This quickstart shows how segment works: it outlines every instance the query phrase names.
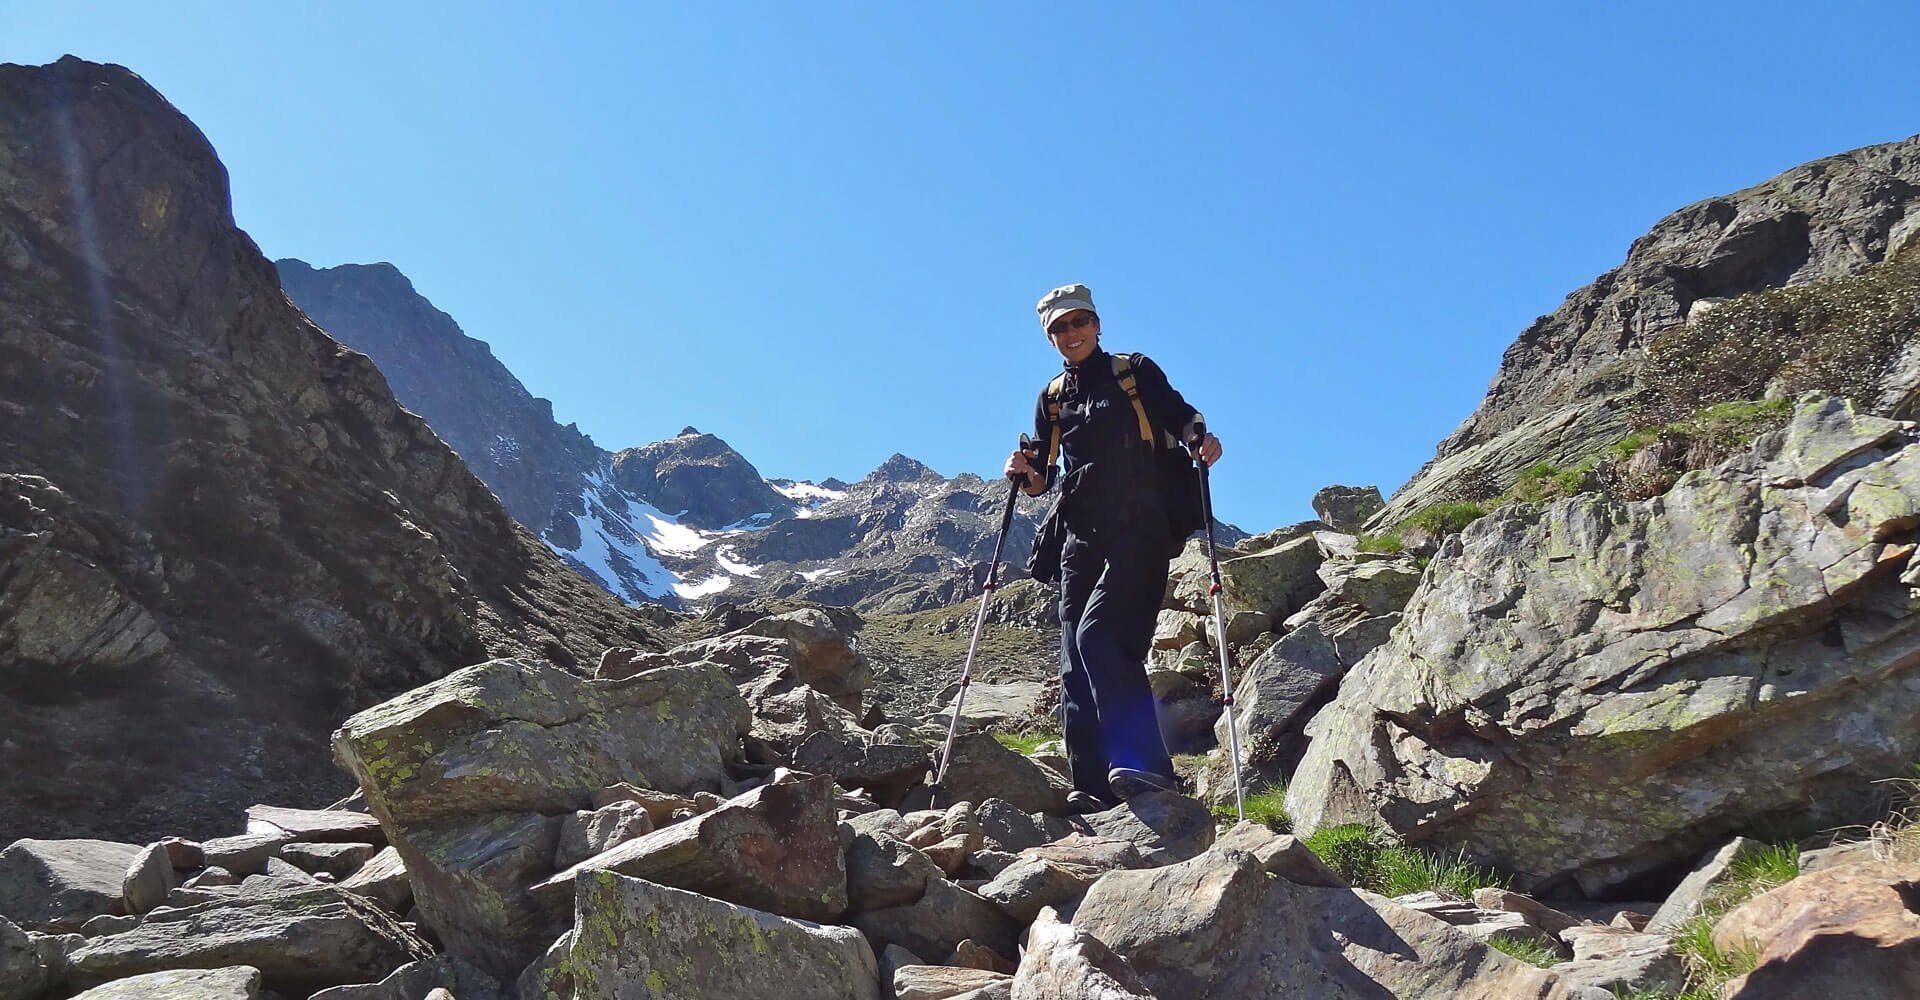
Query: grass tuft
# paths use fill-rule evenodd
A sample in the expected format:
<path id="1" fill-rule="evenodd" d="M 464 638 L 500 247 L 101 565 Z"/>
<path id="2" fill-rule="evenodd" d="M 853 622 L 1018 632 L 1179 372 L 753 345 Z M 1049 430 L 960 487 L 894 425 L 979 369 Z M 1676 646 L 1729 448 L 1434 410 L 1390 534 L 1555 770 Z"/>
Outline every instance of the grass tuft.
<path id="1" fill-rule="evenodd" d="M 1487 943 L 1494 949 L 1512 957 L 1541 968 L 1547 968 L 1560 963 L 1566 960 L 1558 950 L 1533 940 L 1518 940 L 1503 938 L 1494 938 Z"/>
<path id="2" fill-rule="evenodd" d="M 1030 756 L 1041 746 L 1046 743 L 1060 738 L 1058 734 L 1041 731 L 1009 732 L 996 732 L 992 735 L 1000 744 L 1023 755 Z"/>
<path id="3" fill-rule="evenodd" d="M 1464 898 L 1483 887 L 1505 887 L 1506 881 L 1495 872 L 1466 862 L 1463 855 L 1445 856 L 1399 843 L 1389 834 L 1364 824 L 1345 824 L 1319 829 L 1305 839 L 1306 845 L 1352 886 L 1392 897 L 1438 889 Z"/>
<path id="4" fill-rule="evenodd" d="M 1292 820 L 1285 803 L 1286 791 L 1285 786 L 1275 786 L 1249 793 L 1245 799 L 1245 816 L 1248 821 L 1259 823 L 1276 832 L 1286 833 L 1292 830 Z M 1239 817 L 1234 802 L 1229 800 L 1214 807 L 1212 811 L 1216 820 L 1223 823 L 1234 823 Z"/>

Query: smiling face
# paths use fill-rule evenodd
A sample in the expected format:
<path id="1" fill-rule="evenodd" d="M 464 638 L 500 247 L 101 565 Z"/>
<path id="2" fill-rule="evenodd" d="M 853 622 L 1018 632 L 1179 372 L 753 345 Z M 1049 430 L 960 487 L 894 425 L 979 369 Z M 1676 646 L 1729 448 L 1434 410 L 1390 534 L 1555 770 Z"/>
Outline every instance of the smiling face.
<path id="1" fill-rule="evenodd" d="M 1056 319 L 1048 328 L 1047 333 L 1050 341 L 1069 364 L 1078 364 L 1088 358 L 1097 348 L 1100 329 L 1098 317 L 1089 310 L 1075 310 Z"/>

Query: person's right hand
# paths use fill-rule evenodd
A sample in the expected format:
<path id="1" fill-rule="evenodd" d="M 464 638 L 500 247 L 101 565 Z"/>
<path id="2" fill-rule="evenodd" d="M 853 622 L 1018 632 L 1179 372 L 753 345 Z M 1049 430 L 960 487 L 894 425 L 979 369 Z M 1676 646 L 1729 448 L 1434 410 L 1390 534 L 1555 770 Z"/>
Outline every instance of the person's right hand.
<path id="1" fill-rule="evenodd" d="M 1044 478 L 1038 469 L 1033 464 L 1036 455 L 1016 449 L 1011 454 L 1005 466 L 1005 475 L 1009 478 L 1019 478 L 1025 483 L 1030 494 L 1036 478 L 1044 485 Z"/>

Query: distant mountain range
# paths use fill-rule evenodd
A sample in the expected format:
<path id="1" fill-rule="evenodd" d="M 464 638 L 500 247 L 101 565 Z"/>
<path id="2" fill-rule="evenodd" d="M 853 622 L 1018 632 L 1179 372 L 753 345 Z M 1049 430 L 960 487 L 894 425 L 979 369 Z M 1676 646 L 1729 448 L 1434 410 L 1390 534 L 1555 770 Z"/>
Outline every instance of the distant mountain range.
<path id="1" fill-rule="evenodd" d="M 465 335 L 454 320 L 418 294 L 406 277 L 389 263 L 318 268 L 293 258 L 276 262 L 290 299 L 343 343 L 372 357 L 403 404 L 424 418 L 496 492 L 508 510 L 583 574 L 623 600 L 681 607 L 766 596 L 793 597 L 873 611 L 905 612 L 950 603 L 976 593 L 992 551 L 1005 486 L 969 473 L 947 479 L 918 461 L 896 453 L 859 482 L 768 480 L 721 438 L 687 427 L 673 438 L 617 452 L 603 450 L 573 425 L 558 425 L 549 401 L 533 396 L 482 342 Z M 1002 579 L 1019 578 L 1047 501 L 1022 498 L 1003 556 Z M 1237 527 L 1221 525 L 1223 542 L 1246 537 Z"/>

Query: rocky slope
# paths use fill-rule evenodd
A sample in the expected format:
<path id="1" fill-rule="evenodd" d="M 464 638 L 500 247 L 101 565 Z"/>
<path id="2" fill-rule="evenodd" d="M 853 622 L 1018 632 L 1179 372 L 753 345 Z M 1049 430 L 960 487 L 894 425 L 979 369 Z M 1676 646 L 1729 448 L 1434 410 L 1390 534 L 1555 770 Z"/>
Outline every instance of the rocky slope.
<path id="1" fill-rule="evenodd" d="M 490 655 L 535 655 L 567 665 L 590 664 L 610 643 L 656 645 L 639 618 L 574 573 L 504 512 L 496 498 L 421 420 L 400 408 L 370 360 L 335 343 L 285 299 L 273 269 L 232 219 L 226 173 L 203 135 L 132 72 L 69 58 L 47 67 L 0 65 L 0 564 L 0 841 L 69 831 L 127 835 L 217 829 L 250 803 L 273 797 L 323 802 L 347 789 L 324 753 L 325 733 L 341 714 Z"/>
<path id="2" fill-rule="evenodd" d="M 1522 470 L 1540 461 L 1567 466 L 1589 457 L 1628 432 L 1637 367 L 1651 342 L 1723 300 L 1758 290 L 1858 274 L 1920 242 L 1920 136 L 1818 159 L 1742 191 L 1689 205 L 1664 219 L 1631 246 L 1624 263 L 1568 297 L 1558 310 L 1537 320 L 1509 347 L 1482 403 L 1437 449 L 1435 457 L 1396 492 L 1375 525 L 1389 525 L 1438 500 L 1489 497 L 1509 487 Z M 1912 388 L 1920 378 L 1909 371 L 1894 376 Z"/>

